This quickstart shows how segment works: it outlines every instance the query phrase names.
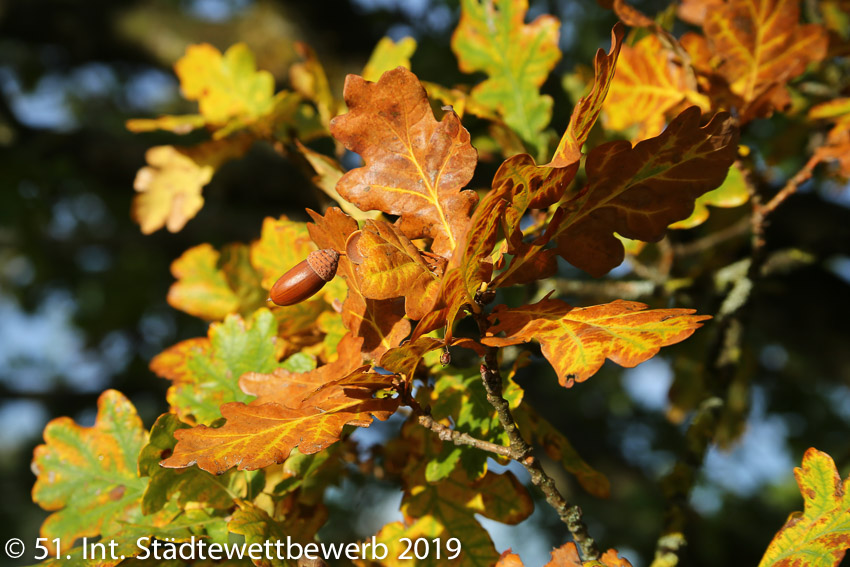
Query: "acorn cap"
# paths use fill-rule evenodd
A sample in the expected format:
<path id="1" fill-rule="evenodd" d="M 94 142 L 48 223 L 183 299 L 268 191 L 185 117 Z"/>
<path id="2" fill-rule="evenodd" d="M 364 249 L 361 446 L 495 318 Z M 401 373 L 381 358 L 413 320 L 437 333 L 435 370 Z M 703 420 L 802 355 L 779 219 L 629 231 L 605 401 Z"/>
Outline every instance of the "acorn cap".
<path id="1" fill-rule="evenodd" d="M 306 260 L 311 269 L 325 282 L 330 281 L 335 276 L 337 269 L 339 257 L 339 253 L 333 249 L 322 249 L 310 253 Z"/>

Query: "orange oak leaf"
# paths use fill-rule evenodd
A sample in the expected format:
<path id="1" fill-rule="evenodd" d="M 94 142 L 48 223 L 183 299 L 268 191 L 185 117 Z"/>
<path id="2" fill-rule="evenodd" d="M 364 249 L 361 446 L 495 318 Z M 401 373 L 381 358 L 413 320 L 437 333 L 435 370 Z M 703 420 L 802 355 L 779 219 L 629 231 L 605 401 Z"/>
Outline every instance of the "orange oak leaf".
<path id="1" fill-rule="evenodd" d="M 361 155 L 366 165 L 347 172 L 338 183 L 337 189 L 342 196 L 364 210 L 377 209 L 389 214 L 400 215 L 399 230 L 410 239 L 425 237 L 433 239 L 432 252 L 447 257 L 451 255 L 467 226 L 471 210 L 477 200 L 475 192 L 461 190 L 471 178 L 477 159 L 477 153 L 471 144 L 469 134 L 453 111 L 448 110 L 440 123 L 435 120 L 424 89 L 414 74 L 401 66 L 385 73 L 377 83 L 371 83 L 355 75 L 348 75 L 343 93 L 350 112 L 332 119 L 331 134 L 348 149 Z"/>
<path id="2" fill-rule="evenodd" d="M 362 366 L 361 346 L 363 342 L 362 337 L 354 337 L 349 333 L 344 336 L 337 347 L 338 358 L 334 361 L 307 372 L 299 373 L 290 371 L 284 368 L 276 368 L 273 373 L 248 372 L 239 378 L 239 386 L 246 394 L 256 396 L 255 405 L 270 403 L 277 403 L 289 407 L 298 407 L 304 398 L 325 384 L 332 382 L 355 371 Z"/>
<path id="3" fill-rule="evenodd" d="M 550 561 L 543 566 L 546 567 L 631 567 L 631 563 L 627 560 L 619 557 L 618 552 L 612 549 L 603 554 L 599 560 L 582 562 L 576 546 L 573 542 L 569 542 L 551 551 Z M 520 557 L 509 550 L 502 554 L 496 567 L 524 567 Z"/>
<path id="4" fill-rule="evenodd" d="M 575 308 L 557 299 L 544 299 L 537 303 L 512 309 L 504 305 L 498 306 L 489 317 L 492 324 L 483 343 L 492 346 L 507 346 L 535 340 L 541 344 L 542 354 L 556 370 L 560 383 L 565 387 L 584 381 L 597 372 L 607 358 L 624 367 L 632 367 L 653 357 L 662 347 L 680 342 L 690 336 L 709 316 L 693 315 L 694 309 L 668 309 L 646 310 L 646 304 L 621 300 L 585 308 Z M 505 338 L 495 337 L 500 332 L 506 332 Z"/>
<path id="5" fill-rule="evenodd" d="M 616 24 L 612 30 L 610 51 L 598 50 L 594 59 L 595 73 L 594 83 L 589 92 L 581 98 L 574 108 L 570 120 L 551 161 L 547 164 L 538 166 L 529 154 L 521 154 L 510 158 L 504 162 L 495 175 L 492 186 L 496 189 L 505 184 L 512 186 L 509 194 L 504 196 L 513 204 L 507 215 L 508 232 L 514 232 L 527 208 L 544 208 L 558 201 L 575 175 L 582 154 L 581 149 L 601 111 L 612 80 L 622 44 L 624 30 L 621 24 Z"/>
<path id="6" fill-rule="evenodd" d="M 345 425 L 368 427 L 374 418 L 385 421 L 395 412 L 399 403 L 398 397 L 373 398 L 377 390 L 392 387 L 393 375 L 373 375 L 364 383 L 357 372 L 330 383 L 311 394 L 296 408 L 290 408 L 278 403 L 255 404 L 229 403 L 221 407 L 222 416 L 228 421 L 218 429 L 202 426 L 175 431 L 175 437 L 178 441 L 173 455 L 161 462 L 161 466 L 169 468 L 184 468 L 194 465 L 213 474 L 220 474 L 233 467 L 243 470 L 254 470 L 285 461 L 296 446 L 303 455 L 316 453 L 339 440 Z"/>
<path id="7" fill-rule="evenodd" d="M 673 120 L 661 135 L 641 142 L 634 147 L 627 141 L 617 141 L 604 144 L 590 152 L 585 166 L 589 183 L 576 197 L 561 206 L 564 216 L 560 222 L 549 225 L 556 242 L 558 253 L 573 265 L 596 277 L 600 277 L 621 263 L 624 257 L 623 244 L 614 236 L 615 232 L 627 238 L 646 241 L 657 241 L 664 235 L 667 226 L 690 215 L 699 196 L 719 186 L 725 178 L 729 167 L 736 157 L 738 132 L 730 115 L 720 112 L 706 125 L 700 128 L 700 110 L 691 106 Z"/>
<path id="8" fill-rule="evenodd" d="M 799 0 L 729 0 L 707 11 L 704 24 L 704 32 L 713 51 L 720 60 L 717 72 L 726 79 L 732 92 L 743 100 L 741 119 L 745 121 L 755 117 L 769 115 L 777 100 L 787 96 L 784 87 L 785 83 L 803 73 L 808 64 L 823 60 L 826 55 L 828 36 L 823 26 L 813 24 L 799 25 Z"/>
<path id="9" fill-rule="evenodd" d="M 353 335 L 364 337 L 363 351 L 371 360 L 379 359 L 381 355 L 389 349 L 398 345 L 410 332 L 410 323 L 404 316 L 403 303 L 399 300 L 383 300 L 367 299 L 360 290 L 354 265 L 346 255 L 340 255 L 337 276 L 345 279 L 348 289 L 348 293 L 340 309 L 344 325 Z M 312 211 L 308 211 L 314 222 L 308 224 L 308 230 L 314 242 L 321 248 L 332 248 L 342 251 L 346 250 L 346 243 L 349 236 L 358 229 L 357 222 L 337 208 L 329 208 L 324 217 Z"/>
<path id="10" fill-rule="evenodd" d="M 639 128 L 634 140 L 640 140 L 657 135 L 663 130 L 667 117 L 667 113 L 681 104 L 688 98 L 694 102 L 701 101 L 704 111 L 709 109 L 704 97 L 690 90 L 686 71 L 680 62 L 674 60 L 675 54 L 655 35 L 648 35 L 633 46 L 624 46 L 617 67 L 617 72 L 604 105 L 606 127 L 616 130 L 624 130 L 635 125 Z"/>
<path id="11" fill-rule="evenodd" d="M 365 297 L 371 299 L 390 299 L 400 297 L 405 298 L 405 312 L 410 319 L 418 320 L 431 312 L 437 301 L 440 290 L 440 277 L 442 273 L 442 265 L 433 271 L 425 261 L 419 249 L 395 227 L 383 221 L 366 220 L 355 245 L 364 260 L 355 268 L 360 290 Z"/>
<path id="12" fill-rule="evenodd" d="M 850 546 L 850 477 L 842 481 L 834 462 L 829 455 L 814 448 L 809 448 L 804 455 L 801 467 L 795 468 L 794 473 L 804 500 L 804 511 L 792 513 L 785 524 L 775 536 L 758 567 L 794 567 L 798 565 L 809 567 L 838 567 Z"/>

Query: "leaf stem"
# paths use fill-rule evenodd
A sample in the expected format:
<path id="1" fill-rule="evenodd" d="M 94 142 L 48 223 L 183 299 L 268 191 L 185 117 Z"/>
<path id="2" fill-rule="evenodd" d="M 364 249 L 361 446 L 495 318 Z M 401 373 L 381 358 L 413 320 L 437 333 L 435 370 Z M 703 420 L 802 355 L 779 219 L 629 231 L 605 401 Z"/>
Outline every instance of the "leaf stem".
<path id="1" fill-rule="evenodd" d="M 553 479 L 544 470 L 539 460 L 534 457 L 531 446 L 524 440 L 511 413 L 509 404 L 502 395 L 502 380 L 499 368 L 497 347 L 487 346 L 485 352 L 484 361 L 480 369 L 483 384 L 487 393 L 487 399 L 496 411 L 501 425 L 508 435 L 510 442 L 510 457 L 520 463 L 529 473 L 532 483 L 541 489 L 547 502 L 555 511 L 567 527 L 580 550 L 584 561 L 597 561 L 601 555 L 582 518 L 582 511 L 580 507 L 569 503 L 558 490 Z M 488 326 L 487 315 L 482 311 L 473 315 L 478 325 L 480 336 L 484 338 Z M 484 306 L 484 301 L 478 301 L 480 307 Z"/>

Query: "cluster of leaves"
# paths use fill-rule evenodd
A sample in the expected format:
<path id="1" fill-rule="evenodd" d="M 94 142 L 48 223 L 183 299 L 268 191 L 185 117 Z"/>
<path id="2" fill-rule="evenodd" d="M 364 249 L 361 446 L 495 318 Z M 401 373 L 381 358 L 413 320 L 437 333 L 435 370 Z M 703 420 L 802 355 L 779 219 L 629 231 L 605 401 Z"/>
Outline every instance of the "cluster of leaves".
<path id="1" fill-rule="evenodd" d="M 171 383 L 167 396 L 171 409 L 146 433 L 129 401 L 115 391 L 102 394 L 96 425 L 85 429 L 64 418 L 50 423 L 33 462 L 38 475 L 33 499 L 52 513 L 41 530 L 49 540 L 99 536 L 118 541 L 129 558 L 140 535 L 182 542 L 199 535 L 217 543 L 241 533 L 249 542 L 290 537 L 302 543 L 313 541 L 328 517 L 321 496 L 345 474 L 345 463 L 364 457 L 349 432 L 400 412 L 407 421 L 379 455 L 386 474 L 401 484 L 403 521 L 388 524 L 376 535 L 380 542 L 404 537 L 458 537 L 463 543 L 460 565 L 521 565 L 516 554 L 499 554 L 475 514 L 513 525 L 532 514 L 531 495 L 512 473 L 488 471 L 487 456 L 522 461 L 553 506 L 560 497 L 528 448 L 538 444 L 592 494 L 607 497 L 609 481 L 579 456 L 566 438 L 530 407 L 512 376 L 525 359 L 499 360 L 504 347 L 536 341 L 564 389 L 589 380 L 607 360 L 631 368 L 690 336 L 709 317 L 684 308 L 654 309 L 629 300 L 577 308 L 549 295 L 531 304 L 489 306 L 497 290 L 543 280 L 556 274 L 558 257 L 598 279 L 621 263 L 627 252 L 662 238 L 669 227 L 692 228 L 709 216 L 705 205 L 737 206 L 749 197 L 738 151 L 738 128 L 789 105 L 788 82 L 827 56 L 828 32 L 822 25 L 800 25 L 797 0 L 692 0 L 679 6 L 680 18 L 703 28 L 676 39 L 663 24 L 616 0 L 612 9 L 633 29 L 627 42 L 623 24 L 613 27 L 610 50 L 597 52 L 593 76 L 559 140 L 548 129 L 554 100 L 540 89 L 560 57 L 557 19 L 544 15 L 527 24 L 525 0 L 465 1 L 452 43 L 461 71 L 487 76 L 471 89 L 423 83 L 409 70 L 414 41 L 381 41 L 363 72 L 346 78 L 343 101 L 336 98 L 315 52 L 300 44 L 301 62 L 290 70 L 291 89 L 275 93 L 271 75 L 255 68 L 253 56 L 243 44 L 221 53 L 208 44 L 192 46 L 175 66 L 185 98 L 198 101 L 199 114 L 130 121 L 131 131 L 168 130 L 180 135 L 203 127 L 211 139 L 193 147 L 151 147 L 135 182 L 134 217 L 144 232 L 180 230 L 203 206 L 202 189 L 220 166 L 262 141 L 312 167 L 315 183 L 334 204 L 307 224 L 283 218 L 265 218 L 258 241 L 216 248 L 201 243 L 174 261 L 170 305 L 210 322 L 208 336 L 180 342 L 155 357 L 150 368 Z M 807 505 L 775 536 L 762 565 L 790 565 L 804 555 L 810 565 L 838 565 L 850 538 L 848 493 L 829 456 L 811 449 L 796 474 Z M 303 303 L 279 308 L 265 301 L 275 280 L 317 248 L 341 251 L 336 279 Z M 479 157 L 461 117 L 468 114 L 482 120 L 505 158 L 485 191 L 468 188 Z M 809 116 L 836 122 L 815 160 L 840 160 L 840 172 L 847 173 L 847 99 L 812 106 Z M 568 525 L 576 541 L 554 551 L 550 565 L 629 565 L 613 551 L 599 555 L 577 519 Z M 484 358 L 480 369 L 448 365 L 442 355 L 450 346 Z M 587 146 L 600 114 L 606 128 L 629 138 Z M 305 144 L 332 136 L 337 154 L 323 155 Z M 338 160 L 345 150 L 359 154 L 363 165 L 346 172 Z M 455 334 L 466 317 L 479 332 Z M 435 118 L 432 100 L 444 104 L 440 121 Z"/>

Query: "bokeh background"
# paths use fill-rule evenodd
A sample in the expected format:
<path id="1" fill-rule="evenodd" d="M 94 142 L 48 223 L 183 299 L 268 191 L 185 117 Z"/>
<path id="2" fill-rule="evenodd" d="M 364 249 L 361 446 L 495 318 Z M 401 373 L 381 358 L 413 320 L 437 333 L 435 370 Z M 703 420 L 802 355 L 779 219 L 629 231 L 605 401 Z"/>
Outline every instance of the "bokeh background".
<path id="1" fill-rule="evenodd" d="M 129 217 L 133 178 L 149 146 L 177 141 L 171 134 L 131 134 L 123 128 L 126 118 L 193 112 L 193 105 L 182 100 L 171 67 L 190 43 L 209 42 L 222 49 L 244 40 L 284 88 L 297 39 L 314 46 L 339 93 L 345 73 L 359 71 L 381 36 L 417 38 L 413 68 L 420 78 L 448 85 L 475 80 L 459 73 L 448 40 L 460 13 L 456 0 L 357 0 L 326 2 L 241 0 L 0 0 L 0 543 L 17 536 L 31 546 L 46 513 L 31 502 L 31 454 L 47 421 L 61 415 L 91 426 L 99 392 L 114 387 L 129 395 L 148 427 L 165 409 L 166 384 L 146 368 L 151 357 L 179 340 L 205 334 L 205 324 L 166 305 L 170 262 L 192 245 L 257 239 L 262 219 L 284 213 L 305 220 L 304 208 L 321 206 L 305 175 L 267 148 L 257 145 L 245 158 L 224 166 L 204 192 L 206 205 L 182 232 L 143 236 Z M 772 217 L 767 239 L 772 250 L 793 247 L 809 254 L 807 261 L 763 281 L 749 311 L 741 385 L 732 400 L 745 432 L 725 449 L 711 448 L 691 503 L 693 507 L 687 565 L 755 564 L 787 514 L 803 505 L 791 473 L 809 445 L 831 453 L 845 476 L 850 464 L 850 209 L 848 187 L 816 177 Z M 595 501 L 567 478 L 560 479 L 569 498 L 583 505 L 592 535 L 606 547 L 616 546 L 636 567 L 648 564 L 663 515 L 663 499 L 657 484 L 679 452 L 684 425 L 671 421 L 668 394 L 675 375 L 683 384 L 703 366 L 712 331 L 711 322 L 691 340 L 630 371 L 608 365 L 589 383 L 565 392 L 540 358 L 519 377 L 535 407 L 568 435 L 587 461 L 608 475 L 613 487 L 610 501 Z M 556 98 L 553 127 L 564 128 L 572 106 L 561 80 L 579 64 L 589 65 L 598 46 L 607 48 L 614 17 L 591 0 L 531 1 L 530 17 L 547 11 L 560 17 L 564 57 L 544 89 Z M 396 517 L 401 492 L 352 473 L 327 499 L 340 513 L 322 534 L 333 541 L 366 537 Z M 543 564 L 551 547 L 564 542 L 564 528 L 544 505 L 517 528 L 486 522 L 500 551 L 512 546 L 530 566 Z M 778 118 L 754 122 L 748 142 L 783 157 L 766 165 L 777 186 L 805 160 L 805 143 L 790 124 Z M 747 254 L 747 235 L 711 250 L 704 260 L 717 268 Z M 731 225 L 747 211 L 719 210 L 695 234 L 670 237 L 685 240 Z M 687 298 L 704 313 L 716 312 L 718 297 L 696 291 Z M 473 184 L 485 188 L 498 162 L 481 164 Z M 665 7 L 665 3 L 635 3 L 650 14 Z M 627 279 L 634 275 L 626 264 L 612 276 Z M 0 565 L 25 564 L 0 556 Z M 563 276 L 582 277 L 564 266 Z"/>

